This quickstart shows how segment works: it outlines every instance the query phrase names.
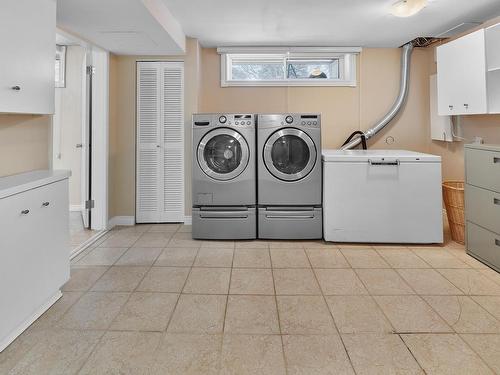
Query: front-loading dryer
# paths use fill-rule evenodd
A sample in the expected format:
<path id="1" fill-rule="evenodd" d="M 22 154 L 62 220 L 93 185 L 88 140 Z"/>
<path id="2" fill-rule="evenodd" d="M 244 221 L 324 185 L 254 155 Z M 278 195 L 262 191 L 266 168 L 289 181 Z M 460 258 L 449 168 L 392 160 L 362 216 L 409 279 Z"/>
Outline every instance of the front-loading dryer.
<path id="1" fill-rule="evenodd" d="M 193 114 L 192 196 L 193 204 L 192 221 L 192 232 L 193 238 L 204 239 L 249 239 L 256 238 L 256 199 L 255 116 L 251 114 L 220 114 Z"/>
<path id="2" fill-rule="evenodd" d="M 258 189 L 258 237 L 273 239 L 314 239 L 322 237 L 322 206 L 321 131 L 321 114 L 260 114 L 257 121 L 258 171 L 257 183 Z"/>

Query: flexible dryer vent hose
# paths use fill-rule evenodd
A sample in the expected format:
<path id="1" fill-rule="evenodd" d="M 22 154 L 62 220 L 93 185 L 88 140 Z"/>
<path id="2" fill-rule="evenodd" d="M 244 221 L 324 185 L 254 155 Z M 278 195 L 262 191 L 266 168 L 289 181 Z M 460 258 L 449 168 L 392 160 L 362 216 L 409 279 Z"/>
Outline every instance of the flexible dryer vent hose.
<path id="1" fill-rule="evenodd" d="M 408 94 L 410 71 L 410 60 L 414 45 L 412 41 L 402 46 L 401 65 L 401 70 L 400 87 L 398 97 L 389 111 L 389 112 L 374 125 L 364 133 L 366 140 L 368 140 L 373 137 L 378 133 L 398 114 L 406 100 Z M 360 135 L 341 147 L 342 150 L 349 150 L 359 145 L 362 140 Z"/>

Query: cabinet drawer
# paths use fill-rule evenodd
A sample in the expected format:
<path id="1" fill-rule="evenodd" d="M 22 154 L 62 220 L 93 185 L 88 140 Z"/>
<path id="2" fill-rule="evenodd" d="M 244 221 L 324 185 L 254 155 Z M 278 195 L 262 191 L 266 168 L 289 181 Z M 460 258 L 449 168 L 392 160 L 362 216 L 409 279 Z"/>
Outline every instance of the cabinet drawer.
<path id="1" fill-rule="evenodd" d="M 468 222 L 467 225 L 467 251 L 472 254 L 480 258 L 496 268 L 498 271 L 500 268 L 500 235 L 485 229 L 472 223 Z"/>
<path id="2" fill-rule="evenodd" d="M 469 184 L 491 190 L 498 192 L 500 192 L 500 152 L 481 150 L 467 148 L 465 156 L 466 172 L 466 182 Z"/>
<path id="3" fill-rule="evenodd" d="M 500 193 L 497 193 L 470 185 L 467 184 L 465 188 L 466 202 L 466 216 L 468 220 L 496 233 L 500 233 Z"/>

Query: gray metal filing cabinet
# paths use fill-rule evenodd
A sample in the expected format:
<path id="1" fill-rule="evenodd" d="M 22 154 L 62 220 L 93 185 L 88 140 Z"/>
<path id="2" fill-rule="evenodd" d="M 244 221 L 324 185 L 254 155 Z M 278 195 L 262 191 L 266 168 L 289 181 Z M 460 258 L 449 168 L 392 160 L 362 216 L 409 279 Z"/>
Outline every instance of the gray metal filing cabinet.
<path id="1" fill-rule="evenodd" d="M 500 145 L 465 145 L 465 162 L 466 182 L 465 186 L 466 226 L 467 234 L 466 238 L 467 252 L 484 263 L 500 272 Z"/>

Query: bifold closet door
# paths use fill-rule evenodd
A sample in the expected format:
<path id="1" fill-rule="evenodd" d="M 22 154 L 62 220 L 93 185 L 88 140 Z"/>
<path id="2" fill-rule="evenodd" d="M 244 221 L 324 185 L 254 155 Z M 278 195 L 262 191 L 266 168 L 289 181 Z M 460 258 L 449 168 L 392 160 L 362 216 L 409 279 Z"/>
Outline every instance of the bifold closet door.
<path id="1" fill-rule="evenodd" d="M 183 77 L 184 73 L 183 62 L 137 62 L 137 107 L 136 194 L 136 222 L 141 223 L 168 222 L 184 222 L 184 107 L 183 103 L 184 93 L 184 86 Z"/>

